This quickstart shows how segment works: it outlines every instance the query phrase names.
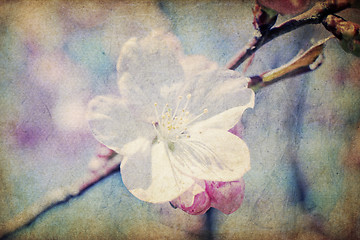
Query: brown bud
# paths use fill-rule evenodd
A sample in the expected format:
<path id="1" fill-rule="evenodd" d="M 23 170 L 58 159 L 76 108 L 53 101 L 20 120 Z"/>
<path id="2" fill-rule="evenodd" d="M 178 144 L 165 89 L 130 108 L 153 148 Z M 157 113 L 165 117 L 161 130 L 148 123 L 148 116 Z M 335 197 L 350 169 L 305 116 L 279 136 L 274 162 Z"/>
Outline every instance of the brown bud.
<path id="1" fill-rule="evenodd" d="M 360 40 L 360 37 L 359 32 L 360 26 L 357 24 L 346 20 L 338 16 L 332 15 L 328 15 L 326 19 L 323 20 L 323 24 L 327 30 L 331 32 L 339 39 L 347 38 L 351 38 Z"/>
<path id="2" fill-rule="evenodd" d="M 326 0 L 324 6 L 329 9 L 334 9 L 338 10 L 335 12 L 337 12 L 350 7 L 354 8 L 355 7 L 359 7 L 359 1 L 357 0 Z"/>
<path id="3" fill-rule="evenodd" d="M 332 33 L 340 40 L 340 44 L 343 49 L 347 52 L 349 52 L 359 57 L 360 57 L 360 25 L 357 24 L 350 21 L 346 21 L 346 20 L 338 16 L 332 15 L 328 15 L 322 22 L 325 28 Z"/>
<path id="4" fill-rule="evenodd" d="M 258 30 L 262 33 L 263 33 L 272 27 L 275 23 L 277 19 L 277 12 L 273 10 L 262 6 L 256 3 L 254 8 L 253 11 L 254 18 L 253 23 L 254 28 Z"/>

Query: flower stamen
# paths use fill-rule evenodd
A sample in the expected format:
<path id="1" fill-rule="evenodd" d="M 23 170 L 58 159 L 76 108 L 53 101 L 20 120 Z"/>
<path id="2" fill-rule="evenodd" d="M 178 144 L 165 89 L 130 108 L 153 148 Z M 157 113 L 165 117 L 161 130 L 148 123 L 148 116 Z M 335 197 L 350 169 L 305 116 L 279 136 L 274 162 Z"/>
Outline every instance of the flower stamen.
<path id="1" fill-rule="evenodd" d="M 154 102 L 154 106 L 156 115 L 156 120 L 159 120 L 159 115 L 157 109 L 157 105 L 159 104 L 155 103 Z"/>
<path id="2" fill-rule="evenodd" d="M 176 115 L 178 110 L 178 108 L 182 99 L 182 96 L 179 96 L 178 99 L 180 100 L 178 100 L 176 108 L 173 115 L 173 119 Z"/>
<path id="3" fill-rule="evenodd" d="M 202 113 L 198 115 L 191 119 L 189 118 L 191 115 L 187 108 L 190 102 L 191 94 L 186 95 L 186 101 L 181 111 L 179 112 L 180 105 L 182 101 L 183 97 L 179 95 L 175 110 L 169 107 L 169 103 L 164 106 L 160 119 L 157 108 L 157 103 L 154 103 L 157 122 L 153 122 L 153 125 L 156 130 L 156 133 L 159 137 L 159 139 L 162 139 L 168 142 L 175 142 L 183 137 L 189 138 L 191 136 L 187 132 L 187 126 L 197 120 L 209 111 L 205 108 Z"/>
<path id="4" fill-rule="evenodd" d="M 204 112 L 198 115 L 187 123 L 187 125 L 188 125 L 195 121 L 208 112 L 208 109 L 204 109 L 203 111 Z"/>

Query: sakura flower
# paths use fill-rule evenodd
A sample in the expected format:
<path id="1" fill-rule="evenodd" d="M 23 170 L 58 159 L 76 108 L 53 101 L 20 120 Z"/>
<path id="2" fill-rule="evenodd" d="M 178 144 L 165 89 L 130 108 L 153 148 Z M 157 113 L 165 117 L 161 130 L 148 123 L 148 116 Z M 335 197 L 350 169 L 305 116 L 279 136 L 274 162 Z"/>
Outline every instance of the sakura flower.
<path id="1" fill-rule="evenodd" d="M 143 40 L 134 38 L 125 43 L 121 51 L 117 66 L 120 96 L 98 96 L 89 103 L 88 119 L 92 132 L 98 140 L 109 148 L 124 156 L 120 167 L 124 184 L 133 195 L 144 201 L 155 203 L 171 201 L 193 187 L 197 180 L 220 181 L 228 182 L 240 179 L 250 168 L 250 158 L 248 148 L 243 140 L 228 132 L 240 119 L 244 111 L 254 105 L 254 92 L 247 88 L 248 79 L 242 77 L 239 73 L 222 68 L 200 56 L 187 56 L 183 54 L 176 38 L 169 33 L 154 32 Z"/>

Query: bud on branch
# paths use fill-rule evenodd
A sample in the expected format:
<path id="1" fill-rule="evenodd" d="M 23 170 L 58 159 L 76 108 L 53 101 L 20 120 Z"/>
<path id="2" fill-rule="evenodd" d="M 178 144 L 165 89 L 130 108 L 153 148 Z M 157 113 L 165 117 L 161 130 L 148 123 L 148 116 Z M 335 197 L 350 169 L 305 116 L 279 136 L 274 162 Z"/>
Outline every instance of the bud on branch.
<path id="1" fill-rule="evenodd" d="M 347 52 L 351 53 L 359 57 L 360 57 L 360 25 L 357 24 L 350 21 L 346 21 L 346 20 L 338 16 L 333 15 L 329 15 L 326 19 L 324 19 L 322 23 L 327 30 L 334 34 L 334 36 L 340 40 L 340 44 L 343 49 Z"/>
<path id="2" fill-rule="evenodd" d="M 359 3 L 357 1 L 359 0 L 328 0 L 316 3 L 312 8 L 305 12 L 295 17 L 288 20 L 277 26 L 271 28 L 267 30 L 265 34 L 259 36 L 255 35 L 253 39 L 250 40 L 248 44 L 241 49 L 226 65 L 226 68 L 234 70 L 248 58 L 252 55 L 265 44 L 282 35 L 290 32 L 296 29 L 309 24 L 318 24 L 322 22 L 328 15 L 341 11 L 347 8 L 354 7 L 358 7 Z"/>

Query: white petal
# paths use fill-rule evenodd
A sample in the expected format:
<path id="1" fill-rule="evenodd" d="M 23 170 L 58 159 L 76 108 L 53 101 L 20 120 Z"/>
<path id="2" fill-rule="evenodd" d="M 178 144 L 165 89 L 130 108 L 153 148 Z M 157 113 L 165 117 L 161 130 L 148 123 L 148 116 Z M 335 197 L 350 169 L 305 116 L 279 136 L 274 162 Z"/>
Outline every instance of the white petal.
<path id="1" fill-rule="evenodd" d="M 121 51 L 117 65 L 117 69 L 119 74 L 119 80 L 118 84 L 120 89 L 120 93 L 126 97 L 130 103 L 136 104 L 138 102 L 145 104 L 147 103 L 154 104 L 155 102 L 162 103 L 161 99 L 168 99 L 168 93 L 159 91 L 165 86 L 169 88 L 173 85 L 184 81 L 184 76 L 183 69 L 179 62 L 180 54 L 180 47 L 175 37 L 168 33 L 154 33 L 144 39 L 138 40 L 134 38 L 125 43 Z"/>
<path id="2" fill-rule="evenodd" d="M 189 56 L 184 56 L 180 61 L 184 70 L 186 81 L 191 82 L 202 82 L 200 81 L 206 79 L 206 74 L 204 73 L 210 73 L 210 75 L 214 71 L 218 69 L 218 64 L 209 60 L 205 57 L 200 55 L 193 55 Z"/>
<path id="3" fill-rule="evenodd" d="M 253 108 L 254 106 L 255 99 L 255 95 L 253 91 L 250 92 L 251 95 L 248 103 L 244 105 L 232 108 L 228 110 L 214 116 L 203 121 L 197 122 L 191 126 L 189 127 L 189 131 L 194 132 L 202 132 L 206 130 L 207 129 L 214 128 L 226 130 L 226 131 L 230 129 L 239 122 L 244 112 L 247 108 Z"/>
<path id="4" fill-rule="evenodd" d="M 190 134 L 190 138 L 176 142 L 175 147 L 172 153 L 172 161 L 178 170 L 186 174 L 201 179 L 215 181 L 232 181 L 237 180 L 243 176 L 250 168 L 250 156 L 248 148 L 244 141 L 236 136 L 226 131 L 217 129 L 210 129 L 201 133 Z"/>
<path id="5" fill-rule="evenodd" d="M 178 202 L 177 206 L 178 205 L 184 205 L 185 207 L 189 207 L 193 205 L 194 204 L 195 196 L 200 193 L 205 192 L 205 187 L 206 189 L 205 182 L 206 181 L 200 180 L 202 181 L 195 182 L 189 189 L 179 196 L 180 197 L 176 199 L 174 203 L 174 201 L 171 202 L 176 204 Z"/>
<path id="6" fill-rule="evenodd" d="M 200 72 L 191 78 L 187 83 L 186 91 L 192 94 L 191 104 L 189 104 L 189 111 L 194 114 L 195 114 L 204 109 L 208 109 L 208 116 L 213 116 L 229 109 L 248 104 L 251 100 L 253 91 L 247 87 L 249 79 L 243 77 L 240 73 L 227 69 L 210 67 L 212 68 Z"/>
<path id="7" fill-rule="evenodd" d="M 152 127 L 151 123 L 147 123 L 137 118 L 130 111 L 121 99 L 111 96 L 98 96 L 89 103 L 87 117 L 91 129 L 96 139 L 114 151 L 119 152 L 123 145 L 141 136 L 151 138 L 155 133 Z"/>
<path id="8" fill-rule="evenodd" d="M 181 173 L 173 167 L 169 160 L 168 149 L 163 142 L 158 143 L 156 142 L 152 147 L 150 141 L 140 144 L 141 147 L 139 151 L 130 156 L 126 156 L 121 166 L 121 172 L 124 184 L 134 196 L 144 201 L 156 203 L 171 201 L 180 195 L 192 186 L 195 180 Z M 139 146 L 139 144 L 133 144 L 135 145 Z"/>

